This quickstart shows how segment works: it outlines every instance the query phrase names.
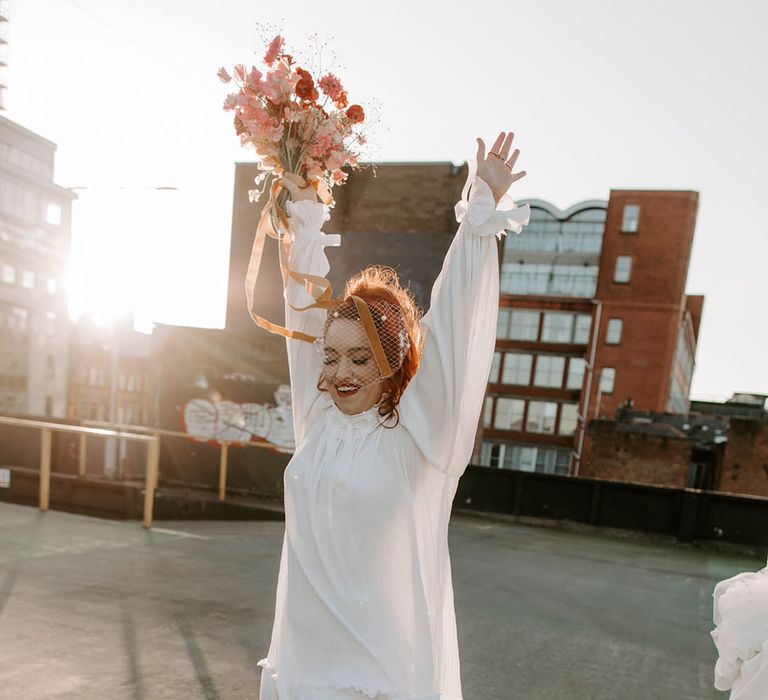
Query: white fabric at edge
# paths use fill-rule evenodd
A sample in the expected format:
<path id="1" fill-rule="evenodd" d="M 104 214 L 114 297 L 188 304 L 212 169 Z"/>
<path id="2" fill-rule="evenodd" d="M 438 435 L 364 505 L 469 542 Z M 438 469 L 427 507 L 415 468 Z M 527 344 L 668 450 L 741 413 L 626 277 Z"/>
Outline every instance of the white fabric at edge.
<path id="1" fill-rule="evenodd" d="M 286 522 L 276 595 L 275 617 L 268 656 L 258 663 L 262 667 L 260 700 L 343 700 L 367 698 L 382 700 L 463 700 L 447 534 L 449 516 L 458 481 L 470 458 L 494 348 L 499 294 L 497 235 L 508 229 L 519 233 L 529 217 L 528 206 L 519 208 L 506 196 L 496 208 L 489 185 L 477 177 L 473 163 L 456 215 L 460 224 L 432 293 L 430 310 L 421 321 L 425 342 L 421 366 L 404 393 L 399 407 L 400 423 L 394 430 L 379 426 L 376 409 L 352 416 L 342 414 L 316 386 L 322 359 L 313 344 L 287 340 L 297 449 L 284 474 Z M 329 213 L 323 205 L 307 201 L 287 204 L 295 237 L 289 264 L 293 270 L 325 276 L 330 268 L 323 247 L 340 243 L 320 230 Z M 319 309 L 297 312 L 286 306 L 287 327 L 319 337 L 326 313 Z M 286 299 L 298 307 L 312 302 L 301 285 L 291 282 L 286 291 Z"/>
<path id="2" fill-rule="evenodd" d="M 714 611 L 713 618 L 716 628 L 711 633 L 719 654 L 715 669 L 715 687 L 719 690 L 731 690 L 730 700 L 768 700 L 768 566 L 756 572 L 745 572 L 718 583 L 713 592 Z"/>

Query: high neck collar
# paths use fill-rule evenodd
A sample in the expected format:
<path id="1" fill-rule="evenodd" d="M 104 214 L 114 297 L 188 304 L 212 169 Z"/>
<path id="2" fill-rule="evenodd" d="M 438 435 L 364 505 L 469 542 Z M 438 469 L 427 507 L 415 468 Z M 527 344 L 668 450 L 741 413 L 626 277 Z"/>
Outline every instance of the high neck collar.
<path id="1" fill-rule="evenodd" d="M 326 395 L 329 404 L 328 411 L 336 423 L 343 426 L 348 425 L 355 427 L 375 427 L 381 421 L 381 417 L 378 412 L 379 405 L 377 404 L 366 410 L 355 414 L 349 414 L 345 413 L 339 409 L 330 397 Z"/>

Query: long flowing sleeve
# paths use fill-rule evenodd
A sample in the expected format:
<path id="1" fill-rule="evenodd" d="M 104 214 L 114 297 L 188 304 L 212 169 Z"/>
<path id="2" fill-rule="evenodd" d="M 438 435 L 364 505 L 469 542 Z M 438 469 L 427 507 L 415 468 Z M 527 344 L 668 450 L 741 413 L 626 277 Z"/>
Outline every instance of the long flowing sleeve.
<path id="1" fill-rule="evenodd" d="M 529 206 L 517 207 L 507 195 L 502 198 L 497 208 L 489 185 L 476 175 L 476 164 L 471 162 L 468 179 L 456 211 L 459 228 L 445 258 L 442 269 L 433 287 L 430 306 L 421 323 L 424 346 L 419 369 L 403 394 L 400 404 L 400 417 L 426 461 L 449 476 L 459 478 L 470 460 L 477 426 L 486 389 L 495 344 L 499 294 L 499 272 L 497 236 L 501 237 L 507 231 L 521 232 L 530 215 Z"/>
<path id="2" fill-rule="evenodd" d="M 325 277 L 331 267 L 324 251 L 325 246 L 340 246 L 340 236 L 324 234 L 321 229 L 324 222 L 330 218 L 328 208 L 323 204 L 306 200 L 297 202 L 288 201 L 286 207 L 294 237 L 289 258 L 288 265 L 293 271 Z M 298 448 L 303 440 L 310 412 L 318 396 L 317 383 L 322 366 L 322 360 L 316 346 L 304 340 L 287 339 L 295 443 Z M 321 335 L 327 311 L 321 309 L 295 310 L 290 306 L 305 307 L 315 300 L 298 281 L 291 279 L 286 283 L 285 296 L 285 324 L 289 329 L 315 336 Z"/>

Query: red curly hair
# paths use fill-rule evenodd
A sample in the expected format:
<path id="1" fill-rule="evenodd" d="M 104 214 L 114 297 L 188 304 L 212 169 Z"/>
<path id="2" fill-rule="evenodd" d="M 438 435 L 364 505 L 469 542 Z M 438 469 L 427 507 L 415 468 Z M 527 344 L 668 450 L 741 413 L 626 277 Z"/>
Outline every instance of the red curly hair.
<path id="1" fill-rule="evenodd" d="M 402 286 L 395 270 L 389 267 L 371 265 L 356 274 L 345 285 L 343 303 L 333 309 L 343 317 L 356 318 L 357 312 L 352 296 L 358 297 L 368 304 L 375 302 L 384 302 L 398 307 L 401 311 L 410 346 L 400 363 L 400 356 L 393 356 L 399 344 L 397 340 L 401 327 L 398 319 L 390 317 L 384 322 L 378 314 L 374 319 L 376 330 L 390 366 L 399 366 L 398 370 L 390 377 L 383 379 L 383 398 L 379 404 L 378 413 L 384 419 L 379 423 L 389 428 L 395 428 L 399 422 L 398 404 L 405 389 L 418 369 L 421 353 L 422 340 L 419 328 L 421 312 L 410 290 Z M 321 374 L 317 386 L 318 390 L 327 391 Z M 328 329 L 333 317 L 329 314 L 324 331 Z M 393 419 L 395 424 L 384 425 Z"/>

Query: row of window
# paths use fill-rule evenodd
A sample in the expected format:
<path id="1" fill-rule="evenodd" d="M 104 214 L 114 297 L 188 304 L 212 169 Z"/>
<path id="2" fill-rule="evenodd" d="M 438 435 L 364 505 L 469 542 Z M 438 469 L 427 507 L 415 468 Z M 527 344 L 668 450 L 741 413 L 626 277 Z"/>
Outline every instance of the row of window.
<path id="1" fill-rule="evenodd" d="M 16 266 L 8 263 L 0 263 L 0 281 L 10 284 L 20 283 L 22 287 L 29 289 L 35 288 L 36 282 L 36 276 L 34 272 L 26 269 L 19 270 Z M 55 294 L 57 290 L 57 283 L 56 278 L 48 276 L 45 283 L 48 294 Z"/>
<path id="2" fill-rule="evenodd" d="M 573 435 L 576 431 L 579 419 L 578 404 L 574 403 L 532 400 L 517 398 L 487 396 L 485 400 L 483 419 L 483 427 L 501 430 L 566 436 Z"/>
<path id="3" fill-rule="evenodd" d="M 571 451 L 566 449 L 547 447 L 488 442 L 483 442 L 480 451 L 480 465 L 497 468 L 512 469 L 523 471 L 562 475 L 568 475 L 571 459 Z"/>
<path id="4" fill-rule="evenodd" d="M 497 325 L 497 338 L 504 340 L 516 340 L 550 342 L 576 344 L 588 344 L 592 320 L 591 315 L 565 312 L 552 312 L 523 309 L 500 308 Z M 623 319 L 613 318 L 608 321 L 605 340 L 606 344 L 620 344 L 623 330 Z"/>
<path id="5" fill-rule="evenodd" d="M 120 390 L 131 392 L 139 392 L 143 390 L 144 386 L 144 376 L 139 373 L 133 372 L 120 372 L 118 376 L 118 385 Z M 89 366 L 86 373 L 85 383 L 90 386 L 103 387 L 108 386 L 107 372 L 107 368 L 102 366 Z"/>
<path id="6" fill-rule="evenodd" d="M 508 236 L 505 241 L 505 251 L 524 251 L 597 254 L 601 251 L 604 223 L 600 222 L 561 221 L 542 221 L 532 220 L 527 227 L 523 236 Z"/>
<path id="7" fill-rule="evenodd" d="M 547 295 L 592 298 L 596 290 L 598 274 L 598 266 L 589 264 L 533 263 L 504 261 L 501 266 L 500 289 L 502 293 L 521 295 Z"/>
<path id="8" fill-rule="evenodd" d="M 504 294 L 527 295 L 545 295 L 592 298 L 597 290 L 598 266 L 587 264 L 531 263 L 518 261 L 516 262 L 504 262 L 501 267 L 500 290 Z M 630 282 L 632 269 L 632 257 L 628 255 L 620 255 L 616 258 L 613 281 L 622 284 Z"/>
<path id="9" fill-rule="evenodd" d="M 42 220 L 52 226 L 60 226 L 62 222 L 62 208 L 60 204 L 43 199 L 36 190 L 21 183 L 14 179 L 6 177 L 0 177 L 0 211 L 29 223 L 36 223 Z"/>
<path id="10" fill-rule="evenodd" d="M 511 352 L 495 352 L 488 383 L 497 383 L 520 386 L 532 386 L 551 388 L 581 390 L 586 364 L 585 358 Z"/>
<path id="11" fill-rule="evenodd" d="M 592 320 L 590 314 L 583 314 L 554 311 L 542 311 L 523 309 L 500 308 L 497 325 L 497 338 L 502 339 L 581 344 L 588 344 Z"/>
<path id="12" fill-rule="evenodd" d="M 35 157 L 7 143 L 0 142 L 0 160 L 4 162 L 13 164 L 41 177 L 48 179 L 52 178 L 53 174 L 53 164 Z"/>
<path id="13" fill-rule="evenodd" d="M 119 424 L 141 425 L 146 424 L 147 414 L 143 407 L 137 404 L 127 405 L 121 404 L 117 406 L 115 420 Z M 98 402 L 90 401 L 80 401 L 78 408 L 78 417 L 87 420 L 101 421 L 103 422 L 108 420 L 108 409 L 106 405 Z"/>

